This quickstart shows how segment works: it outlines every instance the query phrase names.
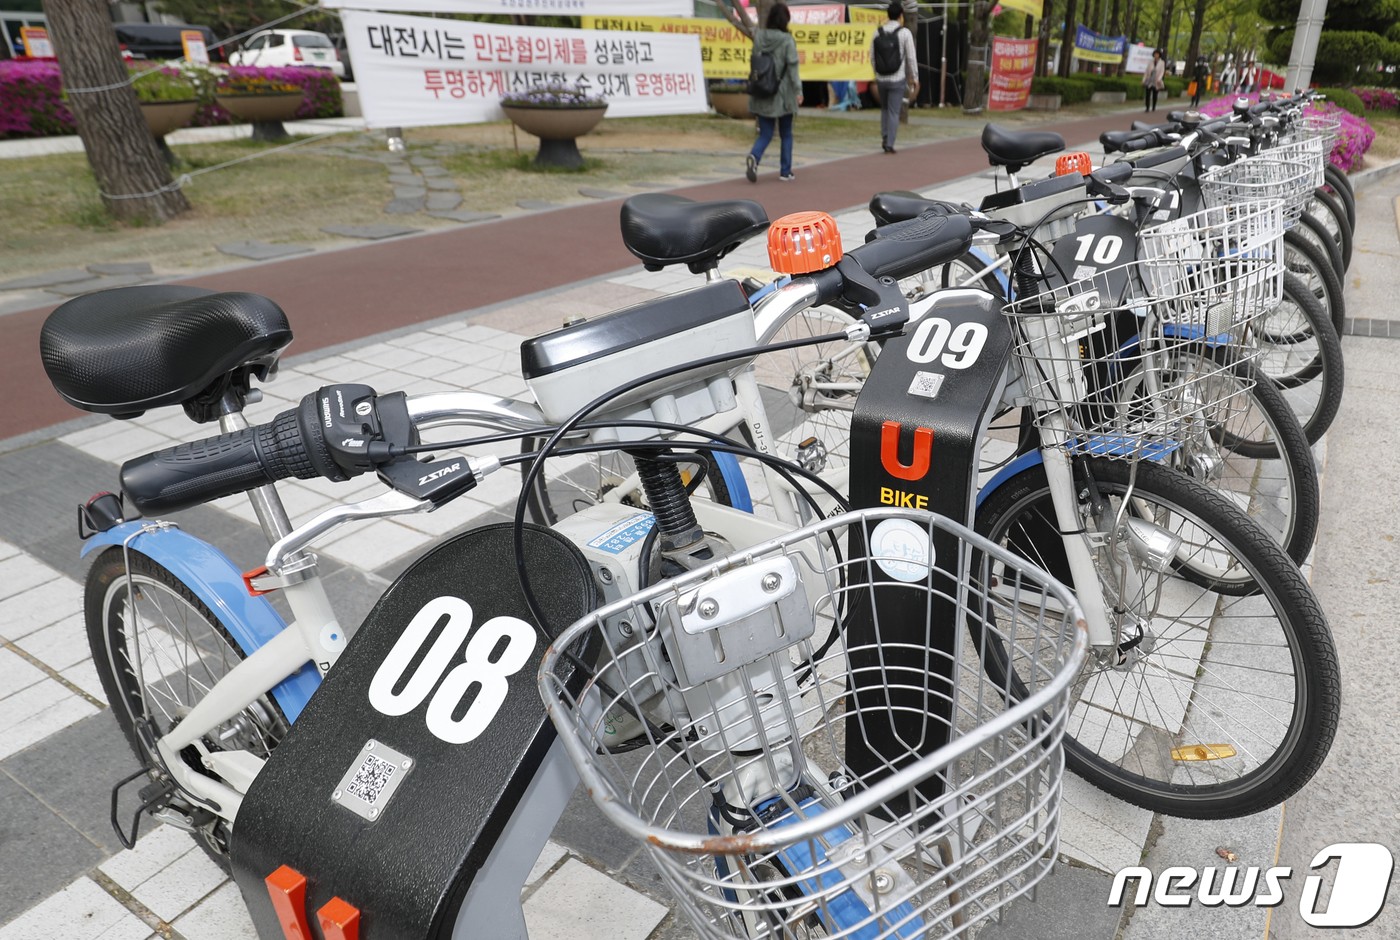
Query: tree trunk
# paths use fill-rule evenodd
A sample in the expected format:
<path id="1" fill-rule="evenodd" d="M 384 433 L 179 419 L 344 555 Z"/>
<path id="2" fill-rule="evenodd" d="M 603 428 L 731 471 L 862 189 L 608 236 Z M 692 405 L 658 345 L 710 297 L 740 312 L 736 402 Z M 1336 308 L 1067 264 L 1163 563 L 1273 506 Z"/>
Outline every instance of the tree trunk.
<path id="1" fill-rule="evenodd" d="M 1121 0 L 1112 0 L 1111 12 L 1108 33 L 1111 36 L 1115 36 L 1120 35 L 1120 8 Z M 1117 65 L 1110 68 L 1111 74 L 1118 75 L 1122 74 L 1123 63 L 1121 61 Z"/>
<path id="2" fill-rule="evenodd" d="M 1164 50 L 1164 58 L 1167 54 L 1173 10 L 1175 0 L 1164 0 L 1157 47 Z"/>
<path id="3" fill-rule="evenodd" d="M 990 53 L 990 31 L 991 4 L 986 0 L 975 0 L 971 19 L 969 39 L 969 56 L 967 60 L 967 84 L 964 96 L 963 108 L 966 113 L 978 113 L 984 108 L 988 75 L 988 64 Z"/>
<path id="4" fill-rule="evenodd" d="M 1071 75 L 1072 54 L 1076 32 L 1076 12 L 1077 0 L 1067 0 L 1067 6 L 1063 31 L 1058 74 L 1065 79 Z"/>
<path id="5" fill-rule="evenodd" d="M 190 205 L 179 188 L 171 188 L 172 178 L 139 107 L 135 91 L 127 83 L 128 76 L 104 0 L 44 0 L 47 24 L 60 66 L 64 88 L 69 90 L 67 105 L 72 113 L 106 209 L 118 220 L 144 224 L 161 223 L 189 210 Z M 117 86 L 99 92 L 81 90 Z"/>
<path id="6" fill-rule="evenodd" d="M 1039 24 L 1035 74 L 1038 78 L 1048 75 L 1049 51 L 1051 32 L 1051 24 L 1054 19 L 1053 9 L 1055 0 L 1046 0 L 1043 16 Z"/>
<path id="7" fill-rule="evenodd" d="M 1195 65 L 1200 54 L 1200 42 L 1205 15 L 1205 8 L 1208 0 L 1196 0 L 1190 41 L 1186 58 L 1188 74 L 1194 74 Z"/>

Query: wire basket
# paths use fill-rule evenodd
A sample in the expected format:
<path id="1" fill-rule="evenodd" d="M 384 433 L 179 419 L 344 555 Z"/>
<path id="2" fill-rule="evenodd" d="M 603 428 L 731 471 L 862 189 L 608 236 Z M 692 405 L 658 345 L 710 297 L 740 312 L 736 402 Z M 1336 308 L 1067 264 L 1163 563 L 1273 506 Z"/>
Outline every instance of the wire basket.
<path id="1" fill-rule="evenodd" d="M 1285 228 L 1296 224 L 1313 191 L 1311 168 L 1300 163 L 1274 159 L 1266 155 L 1244 158 L 1223 166 L 1211 168 L 1200 176 L 1199 183 L 1206 206 L 1214 206 L 1282 200 Z"/>
<path id="2" fill-rule="evenodd" d="M 586 789 L 608 819 L 643 846 L 701 938 L 751 937 L 952 938 L 1029 890 L 1049 871 L 1056 855 L 1063 762 L 1061 746 L 1070 684 L 1083 662 L 1086 643 L 1081 615 L 1070 592 L 1040 571 L 954 523 L 921 511 L 882 508 L 832 517 L 610 604 L 566 629 L 545 654 L 538 679 L 546 706 Z M 1019 671 L 983 666 L 1011 661 Z"/>
<path id="3" fill-rule="evenodd" d="M 1023 379 L 1022 396 L 1031 407 L 1042 445 L 1062 447 L 1070 452 L 1123 460 L 1164 459 L 1226 420 L 1234 408 L 1241 407 L 1253 381 L 1238 368 L 1240 361 L 1258 354 L 1248 340 L 1249 321 L 1263 313 L 1262 288 L 1272 277 L 1276 260 L 1245 258 L 1195 265 L 1173 258 L 1138 260 L 1003 306 L 1014 327 L 1014 353 Z"/>
<path id="4" fill-rule="evenodd" d="M 1285 268 L 1283 264 L 1284 209 L 1281 199 L 1210 207 L 1140 232 L 1141 255 L 1155 263 L 1142 266 L 1148 290 L 1154 296 L 1197 301 L 1186 309 L 1175 311 L 1174 322 L 1205 323 L 1218 303 L 1229 301 L 1234 324 L 1250 321 L 1276 308 L 1281 301 Z"/>
<path id="5" fill-rule="evenodd" d="M 1332 148 L 1330 141 L 1322 136 L 1305 133 L 1269 149 L 1263 154 L 1268 158 L 1298 163 L 1307 167 L 1310 173 L 1310 187 L 1315 188 L 1325 184 L 1325 165 Z"/>
<path id="6" fill-rule="evenodd" d="M 1284 134 L 1280 135 L 1280 141 L 1290 142 L 1308 138 L 1315 138 L 1321 140 L 1324 152 L 1329 154 L 1335 145 L 1341 126 L 1341 117 L 1338 111 L 1326 111 L 1308 110 L 1295 118 L 1289 125 Z"/>

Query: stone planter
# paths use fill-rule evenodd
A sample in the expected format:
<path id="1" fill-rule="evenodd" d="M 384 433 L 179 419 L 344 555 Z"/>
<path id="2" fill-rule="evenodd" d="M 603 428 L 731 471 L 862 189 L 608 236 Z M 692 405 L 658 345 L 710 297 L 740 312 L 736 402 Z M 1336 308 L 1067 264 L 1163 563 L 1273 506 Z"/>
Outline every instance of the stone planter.
<path id="1" fill-rule="evenodd" d="M 1058 94 L 1029 94 L 1027 104 L 1027 110 L 1042 111 L 1057 111 L 1061 109 L 1062 96 Z"/>
<path id="2" fill-rule="evenodd" d="M 281 123 L 293 118 L 303 102 L 303 92 L 264 94 L 228 94 L 216 93 L 215 101 L 233 116 L 252 124 L 253 128 L 252 138 L 256 140 L 279 140 L 290 136 Z"/>
<path id="3" fill-rule="evenodd" d="M 186 126 L 194 116 L 198 107 L 198 102 L 194 100 L 174 101 L 142 102 L 140 107 L 153 136 L 160 138 L 173 131 Z"/>
<path id="4" fill-rule="evenodd" d="M 746 92 L 716 91 L 710 91 L 708 95 L 710 104 L 718 114 L 733 118 L 744 119 L 751 117 L 751 113 L 749 109 L 749 97 Z"/>
<path id="5" fill-rule="evenodd" d="M 1126 91 L 1096 91 L 1091 94 L 1091 103 L 1118 104 L 1125 103 L 1127 96 Z"/>
<path id="6" fill-rule="evenodd" d="M 602 119 L 607 109 L 605 105 L 582 108 L 554 108 L 513 105 L 502 105 L 503 113 L 520 129 L 539 138 L 541 145 L 534 161 L 535 166 L 577 169 L 583 167 L 583 159 L 578 150 L 576 139 L 594 129 Z"/>

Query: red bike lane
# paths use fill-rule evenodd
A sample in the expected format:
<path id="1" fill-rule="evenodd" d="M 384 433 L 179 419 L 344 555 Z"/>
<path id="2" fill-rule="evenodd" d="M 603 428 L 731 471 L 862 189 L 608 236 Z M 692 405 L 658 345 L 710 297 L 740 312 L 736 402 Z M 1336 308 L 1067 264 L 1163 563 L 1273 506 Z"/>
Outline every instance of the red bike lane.
<path id="1" fill-rule="evenodd" d="M 299 354 L 618 271 L 637 263 L 620 241 L 617 200 L 608 200 L 340 250 L 322 252 L 174 281 L 219 290 L 251 291 L 272 298 L 286 311 L 297 338 L 289 350 Z M 748 198 L 761 202 L 772 219 L 799 210 L 839 211 L 863 204 L 881 189 L 923 189 L 979 172 L 989 166 L 976 135 L 900 149 L 898 154 L 871 153 L 803 167 L 794 183 L 781 183 L 769 173 L 755 186 L 741 178 L 670 190 L 696 200 Z M 82 415 L 55 395 L 43 371 L 38 352 L 39 331 L 53 305 L 0 317 L 7 341 L 0 345 L 0 391 L 7 406 L 0 413 L 0 440 L 41 429 Z M 1025 129 L 1055 130 L 1071 143 L 1094 139 L 1104 130 L 1126 128 L 1132 115 L 1121 113 Z M 735 153 L 736 174 L 743 155 Z"/>

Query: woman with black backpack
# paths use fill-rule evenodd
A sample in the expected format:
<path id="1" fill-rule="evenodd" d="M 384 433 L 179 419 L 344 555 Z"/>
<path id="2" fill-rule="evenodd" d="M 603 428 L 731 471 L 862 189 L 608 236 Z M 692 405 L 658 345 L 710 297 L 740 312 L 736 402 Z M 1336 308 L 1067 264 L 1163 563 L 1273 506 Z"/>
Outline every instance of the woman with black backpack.
<path id="1" fill-rule="evenodd" d="M 871 58 L 877 81 L 882 110 L 881 117 L 882 147 L 885 153 L 895 153 L 895 142 L 902 107 L 907 93 L 916 97 L 919 89 L 917 62 L 913 38 L 909 30 L 903 26 L 904 11 L 900 0 L 892 0 L 887 7 L 888 21 L 879 27 L 872 41 Z"/>
<path id="2" fill-rule="evenodd" d="M 757 168 L 776 128 L 781 138 L 780 163 L 780 181 L 792 181 L 793 121 L 797 107 L 802 100 L 796 43 L 788 31 L 791 14 L 786 4 L 779 2 L 770 9 L 765 28 L 755 31 L 751 60 L 749 109 L 758 119 L 759 133 L 746 162 L 746 177 L 751 182 L 757 182 Z"/>

